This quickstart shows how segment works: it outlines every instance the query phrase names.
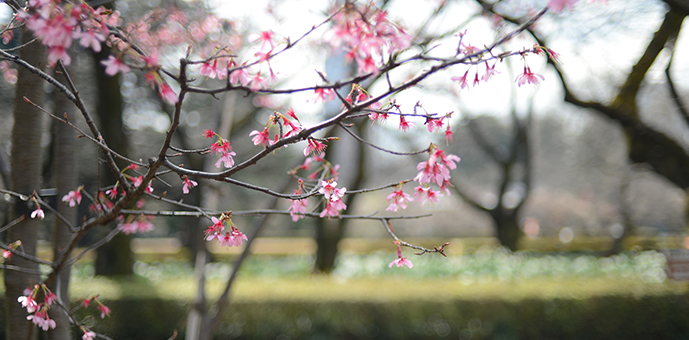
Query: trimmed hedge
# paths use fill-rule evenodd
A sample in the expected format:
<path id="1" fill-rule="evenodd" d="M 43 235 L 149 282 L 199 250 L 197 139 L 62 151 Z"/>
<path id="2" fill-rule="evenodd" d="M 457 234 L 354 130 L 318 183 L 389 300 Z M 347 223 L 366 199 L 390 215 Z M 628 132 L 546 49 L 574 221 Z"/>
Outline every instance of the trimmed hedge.
<path id="1" fill-rule="evenodd" d="M 436 339 L 440 338 L 459 339 L 689 339 L 689 294 L 663 294 L 663 295 L 629 296 L 612 295 L 580 299 L 525 299 L 517 301 L 493 300 L 471 300 L 453 299 L 445 301 L 363 302 L 306 302 L 284 301 L 238 302 L 232 305 L 216 339 Z M 177 338 L 182 340 L 187 306 L 179 302 L 159 299 L 122 299 L 108 303 L 113 312 L 111 317 L 95 321 L 94 329 L 118 340 L 134 339 L 168 339 L 176 328 L 181 333 Z"/>

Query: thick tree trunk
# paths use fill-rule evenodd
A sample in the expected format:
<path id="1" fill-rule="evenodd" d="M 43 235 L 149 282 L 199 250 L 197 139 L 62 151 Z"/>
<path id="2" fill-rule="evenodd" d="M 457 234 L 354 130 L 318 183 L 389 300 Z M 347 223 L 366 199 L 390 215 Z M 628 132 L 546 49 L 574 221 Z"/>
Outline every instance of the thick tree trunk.
<path id="1" fill-rule="evenodd" d="M 513 210 L 509 211 L 502 207 L 497 207 L 489 213 L 496 225 L 496 235 L 501 245 L 506 247 L 513 251 L 518 250 L 518 243 L 521 236 L 521 232 L 516 214 Z"/>
<path id="2" fill-rule="evenodd" d="M 41 144 L 43 113 L 27 103 L 22 97 L 26 97 L 38 105 L 42 105 L 44 93 L 42 80 L 27 70 L 19 67 L 14 106 L 14 125 L 12 135 L 11 165 L 12 167 L 11 190 L 28 196 L 40 189 L 42 184 L 41 170 Z M 25 289 L 38 282 L 38 276 L 34 273 L 12 270 L 4 270 L 6 314 L 6 339 L 31 339 L 36 333 L 31 322 L 27 321 L 27 311 L 16 301 Z M 21 250 L 30 255 L 35 255 L 38 230 L 41 223 L 41 219 L 31 219 L 30 214 L 36 208 L 32 201 L 15 200 L 11 219 L 15 219 L 23 215 L 27 219 L 8 230 L 8 242 L 21 240 L 22 244 Z M 20 58 L 33 65 L 45 65 L 45 47 L 37 42 L 26 46 L 20 50 Z M 38 270 L 38 264 L 16 255 L 15 254 L 6 264 L 30 270 Z M 28 43 L 33 37 L 25 31 L 21 43 Z"/>

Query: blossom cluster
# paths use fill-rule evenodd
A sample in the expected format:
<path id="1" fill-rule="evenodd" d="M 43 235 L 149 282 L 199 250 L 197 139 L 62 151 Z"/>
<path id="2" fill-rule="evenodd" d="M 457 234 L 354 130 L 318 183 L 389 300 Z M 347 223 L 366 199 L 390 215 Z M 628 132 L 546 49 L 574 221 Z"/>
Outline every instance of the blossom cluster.
<path id="1" fill-rule="evenodd" d="M 57 298 L 57 296 L 53 293 L 43 284 L 39 285 L 35 285 L 32 289 L 28 288 L 24 291 L 24 295 L 18 297 L 17 301 L 22 304 L 22 307 L 25 308 L 29 314 L 26 319 L 32 321 L 36 326 L 40 327 L 45 331 L 56 328 L 56 322 L 48 316 L 48 311 Z M 39 294 L 43 299 L 42 303 L 37 301 Z"/>
<path id="2" fill-rule="evenodd" d="M 324 38 L 334 48 L 343 48 L 346 52 L 345 59 L 350 62 L 355 60 L 360 74 L 379 73 L 379 66 L 383 64 L 383 56 L 407 49 L 411 44 L 412 36 L 405 31 L 402 27 L 389 20 L 386 12 L 369 5 L 359 8 L 352 4 L 348 4 L 333 17 L 334 27 L 325 34 Z"/>
<path id="3" fill-rule="evenodd" d="M 321 218 L 326 217 L 335 217 L 339 215 L 339 211 L 341 211 L 347 208 L 345 204 L 342 200 L 342 198 L 345 194 L 347 189 L 345 187 L 337 188 L 337 182 L 333 180 L 326 181 L 324 179 L 321 183 L 321 187 L 319 191 L 323 196 L 325 200 L 325 207 L 320 216 Z"/>
<path id="4" fill-rule="evenodd" d="M 109 33 L 107 23 L 116 23 L 118 18 L 110 13 L 103 7 L 95 10 L 84 2 L 80 1 L 76 3 L 47 0 L 28 0 L 29 7 L 25 10 L 20 10 L 18 17 L 26 22 L 26 27 L 48 47 L 48 64 L 53 65 L 60 59 L 66 66 L 72 62 L 68 52 L 74 39 L 78 39 L 81 46 L 90 48 L 97 52 L 101 51 L 101 43 L 105 41 Z"/>
<path id="5" fill-rule="evenodd" d="M 257 146 L 259 145 L 265 147 L 272 145 L 281 138 L 287 138 L 298 133 L 302 130 L 301 124 L 293 109 L 289 108 L 285 114 L 275 111 L 273 115 L 270 116 L 262 131 L 254 130 L 250 132 L 249 137 L 253 136 L 252 139 L 253 144 Z M 271 133 L 273 136 L 271 139 Z"/>
<path id="6" fill-rule="evenodd" d="M 209 226 L 205 232 L 207 241 L 211 241 L 217 239 L 221 245 L 230 247 L 235 246 L 240 247 L 244 241 L 248 240 L 246 235 L 241 232 L 232 221 L 230 217 L 231 213 L 226 214 L 221 214 L 220 218 L 212 217 L 211 218 L 213 225 Z M 227 222 L 227 228 L 225 225 Z"/>

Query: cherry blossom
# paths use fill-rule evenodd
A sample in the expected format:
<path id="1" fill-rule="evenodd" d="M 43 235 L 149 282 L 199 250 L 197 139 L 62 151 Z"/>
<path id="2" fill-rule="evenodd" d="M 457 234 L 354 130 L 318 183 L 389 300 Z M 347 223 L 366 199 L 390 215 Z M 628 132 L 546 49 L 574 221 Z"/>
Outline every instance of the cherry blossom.
<path id="1" fill-rule="evenodd" d="M 323 180 L 322 182 L 321 180 L 321 188 L 319 189 L 319 193 L 323 194 L 323 195 L 326 199 L 330 199 L 331 195 L 332 196 L 336 189 L 337 183 L 336 181 L 327 181 Z"/>
<path id="2" fill-rule="evenodd" d="M 308 200 L 306 199 L 299 199 L 297 200 L 289 200 L 292 202 L 291 205 L 288 209 L 288 211 L 289 211 L 293 221 L 295 222 L 302 218 L 304 218 L 304 214 L 306 213 L 306 209 L 308 205 Z"/>
<path id="3" fill-rule="evenodd" d="M 105 192 L 106 194 L 109 198 L 114 200 L 117 197 L 118 193 L 118 186 L 119 182 L 117 183 L 116 183 L 112 189 L 108 190 Z"/>
<path id="4" fill-rule="evenodd" d="M 335 91 L 331 88 L 316 88 L 314 91 L 315 94 L 313 99 L 314 103 L 325 103 L 334 100 L 336 97 Z"/>
<path id="5" fill-rule="evenodd" d="M 305 212 L 306 214 L 306 208 L 308 205 L 308 201 L 305 197 L 304 199 L 290 200 L 291 204 L 290 208 L 288 208 L 293 221 L 295 222 L 304 217 Z M 299 187 L 293 191 L 293 195 L 302 195 L 303 191 L 304 183 L 302 179 L 298 179 Z"/>
<path id="6" fill-rule="evenodd" d="M 37 209 L 32 212 L 30 216 L 31 216 L 32 219 L 34 219 L 37 217 L 41 218 L 39 219 L 44 219 L 45 217 L 44 211 L 42 210 L 40 206 L 37 206 Z"/>
<path id="7" fill-rule="evenodd" d="M 99 311 L 101 314 L 101 318 L 104 319 L 106 315 L 108 317 L 111 312 L 109 308 L 98 301 L 97 300 L 98 304 L 97 307 Z"/>
<path id="8" fill-rule="evenodd" d="M 254 92 L 258 91 L 266 87 L 267 85 L 267 81 L 262 77 L 260 72 L 259 72 L 251 78 L 251 83 L 250 90 Z"/>
<path id="9" fill-rule="evenodd" d="M 30 296 L 19 296 L 17 300 L 20 304 L 21 303 L 23 308 L 26 308 L 28 313 L 32 313 L 36 311 L 38 308 L 38 303 L 34 300 L 33 296 L 29 295 Z"/>
<path id="10" fill-rule="evenodd" d="M 49 329 L 53 329 L 57 326 L 54 320 L 50 319 L 46 311 L 38 311 L 33 314 L 26 317 L 28 321 L 29 320 L 39 327 L 41 327 L 44 331 L 48 331 Z"/>
<path id="11" fill-rule="evenodd" d="M 79 39 L 79 44 L 84 47 L 90 48 L 95 52 L 101 52 L 101 42 L 106 41 L 106 35 L 99 30 L 93 29 L 86 29 L 86 28 L 82 31 L 81 27 L 77 27 L 72 36 L 77 39 Z"/>
<path id="12" fill-rule="evenodd" d="M 392 202 L 388 208 L 386 208 L 386 211 L 392 211 L 397 212 L 399 208 L 404 209 L 408 208 L 406 202 L 410 202 L 414 200 L 409 194 L 403 192 L 401 188 L 389 194 L 386 198 L 387 200 Z"/>
<path id="13" fill-rule="evenodd" d="M 81 193 L 82 187 L 81 187 L 76 190 L 72 191 L 69 191 L 67 195 L 63 196 L 62 201 L 68 203 L 70 207 L 74 207 L 76 205 L 81 203 L 82 197 Z"/>
<path id="14" fill-rule="evenodd" d="M 490 78 L 496 74 L 497 74 L 501 73 L 497 71 L 495 69 L 496 64 L 492 64 L 494 65 L 491 67 L 489 67 L 487 60 L 485 63 L 486 69 L 486 73 L 480 78 L 485 82 L 487 82 Z"/>
<path id="15" fill-rule="evenodd" d="M 220 158 L 215 164 L 215 167 L 220 168 L 221 164 L 223 164 L 226 168 L 230 168 L 234 165 L 234 161 L 232 157 L 236 155 L 236 153 L 232 151 L 228 151 L 230 152 L 223 152 Z"/>
<path id="16" fill-rule="evenodd" d="M 389 263 L 389 267 L 390 269 L 394 265 L 398 267 L 402 267 L 406 266 L 411 269 L 413 268 L 413 263 L 405 257 L 402 257 L 401 250 L 401 248 L 398 243 L 398 258 Z"/>
<path id="17" fill-rule="evenodd" d="M 194 187 L 198 185 L 198 183 L 192 180 L 189 180 L 187 176 L 185 174 L 183 182 L 183 192 L 184 194 L 188 194 L 189 193 L 189 189 Z"/>
<path id="18" fill-rule="evenodd" d="M 304 155 L 307 156 L 312 153 L 317 153 L 315 152 L 322 154 L 327 146 L 323 143 L 319 142 L 319 141 L 312 138 L 309 138 L 307 142 L 307 146 L 304 150 Z"/>
<path id="19" fill-rule="evenodd" d="M 443 123 L 441 119 L 429 118 L 428 117 L 425 123 L 429 132 L 433 133 L 434 132 L 438 132 L 443 127 Z"/>
<path id="20" fill-rule="evenodd" d="M 161 82 L 158 84 L 159 90 L 159 96 L 165 101 L 170 104 L 176 104 L 178 100 L 178 96 L 166 82 Z"/>
<path id="21" fill-rule="evenodd" d="M 524 73 L 518 76 L 516 80 L 514 81 L 518 83 L 518 87 L 526 83 L 537 85 L 539 82 L 538 78 L 539 76 L 542 80 L 546 79 L 541 75 L 533 73 L 529 67 L 525 66 L 524 69 Z"/>
<path id="22" fill-rule="evenodd" d="M 467 78 L 469 70 L 467 70 L 462 77 L 452 77 L 451 79 L 452 81 L 456 81 L 460 83 L 460 90 L 465 89 L 463 88 L 468 88 L 468 85 Z"/>
<path id="23" fill-rule="evenodd" d="M 130 71 L 130 68 L 123 62 L 119 59 L 112 55 L 110 55 L 107 60 L 100 61 L 105 67 L 105 73 L 111 76 L 113 76 L 118 73 L 126 73 Z"/>
<path id="24" fill-rule="evenodd" d="M 404 132 L 408 132 L 411 127 L 413 124 L 405 119 L 403 114 L 398 117 L 400 118 L 399 129 L 403 131 Z"/>
<path id="25" fill-rule="evenodd" d="M 261 145 L 265 147 L 269 144 L 273 144 L 269 136 L 269 131 L 267 127 L 264 127 L 263 131 L 254 130 L 248 135 L 253 136 L 252 141 L 254 145 Z"/>
<path id="26" fill-rule="evenodd" d="M 96 333 L 92 331 L 87 330 L 84 328 L 82 328 L 83 333 L 85 333 L 82 336 L 82 340 L 94 340 L 96 337 Z"/>
<path id="27" fill-rule="evenodd" d="M 449 123 L 445 132 L 445 136 L 446 144 L 448 145 L 453 142 L 453 133 L 450 129 Z"/>
<path id="28" fill-rule="evenodd" d="M 138 229 L 137 223 L 133 222 L 129 221 L 131 222 L 126 222 L 118 224 L 116 227 L 126 235 L 128 235 L 136 233 Z"/>

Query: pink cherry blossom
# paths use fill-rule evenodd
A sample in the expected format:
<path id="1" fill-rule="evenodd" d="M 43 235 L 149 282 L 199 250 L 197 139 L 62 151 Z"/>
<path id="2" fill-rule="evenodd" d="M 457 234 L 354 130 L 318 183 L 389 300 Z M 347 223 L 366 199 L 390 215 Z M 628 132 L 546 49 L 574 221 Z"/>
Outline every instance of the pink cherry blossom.
<path id="1" fill-rule="evenodd" d="M 110 309 L 101 303 L 99 302 L 97 307 L 101 314 L 101 318 L 103 319 L 106 317 L 104 316 L 109 316 L 110 312 L 111 312 Z"/>
<path id="2" fill-rule="evenodd" d="M 319 189 L 319 193 L 323 194 L 325 198 L 326 199 L 330 199 L 330 198 L 335 191 L 336 189 L 337 182 L 335 181 L 328 181 L 322 180 L 321 183 L 321 188 Z"/>
<path id="3" fill-rule="evenodd" d="M 183 192 L 184 194 L 188 194 L 189 193 L 189 189 L 194 187 L 198 185 L 198 183 L 192 180 L 189 180 L 187 176 L 185 174 L 183 182 Z"/>
<path id="4" fill-rule="evenodd" d="M 33 296 L 29 295 L 27 296 L 19 296 L 17 299 L 18 302 L 21 303 L 23 308 L 26 308 L 28 313 L 32 313 L 36 311 L 38 307 L 38 303 L 34 300 Z"/>
<path id="5" fill-rule="evenodd" d="M 399 208 L 404 209 L 408 208 L 406 202 L 410 202 L 414 200 L 409 194 L 403 192 L 402 189 L 397 190 L 393 192 L 386 197 L 387 200 L 392 202 L 386 211 L 392 211 L 397 212 Z"/>
<path id="6" fill-rule="evenodd" d="M 526 83 L 537 85 L 539 82 L 538 77 L 540 77 L 542 81 L 545 78 L 541 75 L 533 73 L 530 69 L 530 68 L 525 66 L 524 69 L 524 73 L 518 76 L 516 80 L 514 81 L 518 83 L 518 87 Z"/>
<path id="7" fill-rule="evenodd" d="M 30 216 L 31 216 L 32 219 L 39 217 L 40 219 L 44 219 L 45 217 L 44 211 L 39 207 L 41 206 L 37 206 L 37 209 L 32 212 Z"/>
<path id="8" fill-rule="evenodd" d="M 309 138 L 307 142 L 307 146 L 304 150 L 304 155 L 307 156 L 312 153 L 318 153 L 322 154 L 326 148 L 326 144 L 319 142 L 319 141 L 312 138 Z"/>
<path id="9" fill-rule="evenodd" d="M 159 90 L 159 96 L 166 102 L 170 104 L 176 104 L 178 100 L 178 96 L 177 95 L 167 83 L 163 81 L 158 84 Z"/>
<path id="10" fill-rule="evenodd" d="M 140 233 L 145 233 L 154 230 L 154 225 L 147 220 L 142 216 L 143 217 L 139 220 L 132 223 L 136 225 L 137 232 Z"/>
<path id="11" fill-rule="evenodd" d="M 293 221 L 295 222 L 304 217 L 308 203 L 307 199 L 300 199 L 296 200 L 289 200 L 292 202 L 290 207 L 288 208 L 288 212 L 289 211 Z"/>
<path id="12" fill-rule="evenodd" d="M 117 187 L 118 188 L 117 182 L 114 187 L 112 189 L 108 190 L 105 192 L 108 197 L 112 200 L 113 200 L 117 197 L 118 193 Z"/>
<path id="13" fill-rule="evenodd" d="M 440 131 L 442 128 L 444 124 L 443 125 L 442 119 L 428 118 L 427 117 L 426 123 L 425 123 L 429 132 L 431 132 L 431 133 Z"/>
<path id="14" fill-rule="evenodd" d="M 138 229 L 138 223 L 134 222 L 125 222 L 117 225 L 117 228 L 121 231 L 126 235 L 128 235 L 136 233 Z"/>
<path id="15" fill-rule="evenodd" d="M 264 32 L 250 34 L 248 38 L 249 42 L 257 42 L 257 41 L 262 43 L 261 50 L 265 50 L 267 48 L 271 50 L 274 48 L 274 44 L 272 40 L 273 40 L 274 32 L 270 31 L 262 31 Z"/>
<path id="16" fill-rule="evenodd" d="M 69 191 L 67 195 L 63 196 L 62 201 L 68 203 L 70 207 L 73 207 L 81 202 L 82 198 L 81 191 L 82 190 L 78 189 L 74 191 Z"/>
<path id="17" fill-rule="evenodd" d="M 82 340 L 94 340 L 96 337 L 96 333 L 92 331 L 88 331 L 85 329 L 83 329 L 84 334 L 82 336 Z"/>
<path id="18" fill-rule="evenodd" d="M 571 9 L 578 0 L 550 0 L 547 6 L 549 9 L 555 12 L 560 12 L 564 10 L 565 8 L 569 8 Z"/>
<path id="19" fill-rule="evenodd" d="M 57 297 L 54 293 L 49 290 L 44 286 L 45 291 L 46 289 L 45 298 L 45 304 L 49 306 L 52 305 L 53 302 L 56 301 Z"/>
<path id="20" fill-rule="evenodd" d="M 100 30 L 92 29 L 86 29 L 82 30 L 79 26 L 73 33 L 73 37 L 79 39 L 79 44 L 84 47 L 90 48 L 95 52 L 101 52 L 101 42 L 105 41 L 106 37 Z"/>
<path id="21" fill-rule="evenodd" d="M 398 244 L 398 258 L 389 263 L 389 268 L 392 268 L 393 265 L 395 265 L 398 267 L 402 267 L 406 266 L 411 269 L 413 268 L 413 263 L 409 260 L 407 260 L 407 257 L 402 257 L 401 252 L 401 248 Z"/>
<path id="22" fill-rule="evenodd" d="M 234 227 L 232 227 L 231 236 L 234 243 L 234 245 L 238 246 L 238 247 L 242 245 L 243 241 L 247 241 L 248 240 L 247 236 Z"/>
<path id="23" fill-rule="evenodd" d="M 331 88 L 316 88 L 314 91 L 315 95 L 314 96 L 313 102 L 316 103 L 325 103 L 334 100 L 336 97 L 335 91 Z"/>
<path id="24" fill-rule="evenodd" d="M 65 47 L 61 46 L 52 46 L 48 48 L 48 65 L 55 65 L 60 59 L 65 65 L 69 65 L 71 62 L 71 58 Z"/>
<path id="25" fill-rule="evenodd" d="M 450 129 L 449 123 L 445 132 L 445 136 L 446 144 L 448 145 L 453 142 L 453 133 Z"/>
<path id="26" fill-rule="evenodd" d="M 267 81 L 262 77 L 260 72 L 259 72 L 251 78 L 251 83 L 250 90 L 254 92 L 258 91 L 266 87 L 267 85 Z"/>
<path id="27" fill-rule="evenodd" d="M 487 82 L 493 75 L 497 74 L 501 73 L 497 71 L 495 69 L 496 64 L 495 64 L 491 67 L 489 67 L 487 61 L 485 63 L 486 69 L 486 73 L 480 78 L 485 82 Z"/>
<path id="28" fill-rule="evenodd" d="M 122 74 L 129 72 L 130 70 L 129 66 L 128 66 L 119 59 L 112 55 L 107 59 L 100 62 L 105 66 L 105 73 L 111 76 L 113 76 L 119 72 L 124 73 Z"/>
<path id="29" fill-rule="evenodd" d="M 459 82 L 460 86 L 460 90 L 465 89 L 463 88 L 468 88 L 468 85 L 467 78 L 469 70 L 468 69 L 462 77 L 452 77 L 451 80 Z"/>
<path id="30" fill-rule="evenodd" d="M 261 145 L 265 147 L 269 144 L 273 144 L 269 136 L 269 131 L 267 127 L 264 127 L 263 131 L 254 130 L 248 135 L 253 136 L 252 141 L 254 145 Z"/>
<path id="31" fill-rule="evenodd" d="M 400 118 L 399 129 L 403 131 L 404 132 L 408 132 L 411 127 L 414 124 L 410 122 L 409 122 L 405 119 L 403 115 L 400 115 L 399 118 Z"/>
<path id="32" fill-rule="evenodd" d="M 215 163 L 216 168 L 220 168 L 222 163 L 226 168 L 230 168 L 235 165 L 233 158 L 231 157 L 236 155 L 236 153 L 232 151 L 227 152 L 223 150 L 221 158 Z"/>
<path id="33" fill-rule="evenodd" d="M 242 68 L 235 69 L 231 71 L 230 76 L 230 82 L 233 84 L 241 84 L 241 86 L 247 86 L 251 81 L 252 80 L 246 68 L 242 67 Z"/>
<path id="34" fill-rule="evenodd" d="M 225 235 L 222 235 L 217 237 L 219 242 L 221 246 L 226 246 L 231 247 L 236 245 L 235 240 L 231 233 L 226 231 Z"/>

